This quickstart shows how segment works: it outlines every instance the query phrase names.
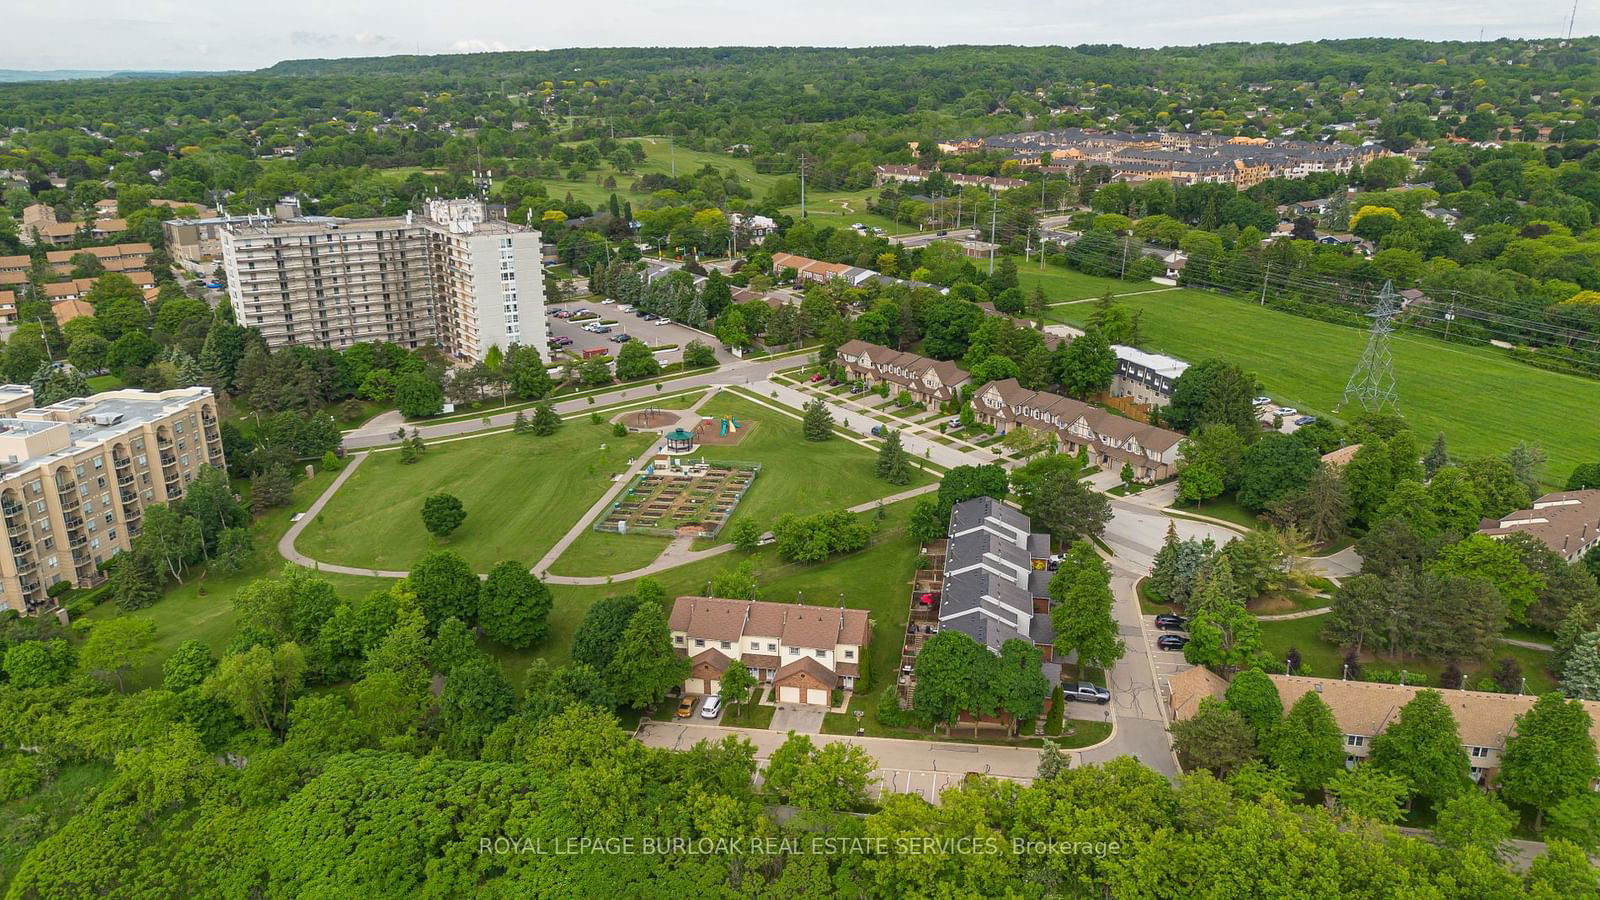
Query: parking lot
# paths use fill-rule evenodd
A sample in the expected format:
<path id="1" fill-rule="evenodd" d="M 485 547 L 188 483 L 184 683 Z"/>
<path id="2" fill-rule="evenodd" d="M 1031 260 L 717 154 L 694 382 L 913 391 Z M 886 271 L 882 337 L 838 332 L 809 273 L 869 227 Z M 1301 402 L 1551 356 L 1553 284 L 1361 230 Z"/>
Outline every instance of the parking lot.
<path id="1" fill-rule="evenodd" d="M 550 338 L 564 337 L 572 339 L 572 344 L 563 348 L 581 357 L 584 349 L 602 347 L 614 358 L 622 345 L 614 339 L 623 332 L 651 347 L 667 344 L 677 344 L 678 348 L 657 354 L 656 358 L 663 363 L 679 361 L 682 357 L 682 349 L 689 341 L 698 339 L 714 348 L 721 360 L 725 354 L 716 340 L 705 334 L 677 324 L 660 325 L 640 319 L 636 313 L 622 313 L 615 304 L 602 305 L 597 302 L 585 303 L 571 303 L 553 309 L 567 309 L 573 311 L 585 308 L 599 315 L 601 319 L 576 322 L 551 315 L 547 318 Z M 601 320 L 616 320 L 609 333 L 597 334 L 585 330 L 582 325 Z"/>
<path id="2" fill-rule="evenodd" d="M 1164 650 L 1158 648 L 1157 642 L 1162 635 L 1187 635 L 1186 630 L 1164 630 L 1156 628 L 1153 616 L 1145 615 L 1143 625 L 1141 638 L 1145 644 L 1145 648 L 1157 677 L 1158 682 L 1193 667 L 1187 663 L 1181 650 Z"/>

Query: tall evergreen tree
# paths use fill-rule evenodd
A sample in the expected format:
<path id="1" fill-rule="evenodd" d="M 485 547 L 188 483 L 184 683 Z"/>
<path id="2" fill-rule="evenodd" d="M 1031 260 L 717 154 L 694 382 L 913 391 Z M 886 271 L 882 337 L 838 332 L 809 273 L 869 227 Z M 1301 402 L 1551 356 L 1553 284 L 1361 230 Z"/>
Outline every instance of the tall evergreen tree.
<path id="1" fill-rule="evenodd" d="M 832 425 L 833 419 L 825 403 L 819 398 L 806 403 L 803 408 L 803 420 L 802 425 L 804 438 L 809 441 L 817 442 L 829 440 L 833 437 Z"/>
<path id="2" fill-rule="evenodd" d="M 877 477 L 892 484 L 901 485 L 907 484 L 913 479 L 907 455 L 902 445 L 899 430 L 887 430 L 883 445 L 880 449 L 876 469 Z"/>

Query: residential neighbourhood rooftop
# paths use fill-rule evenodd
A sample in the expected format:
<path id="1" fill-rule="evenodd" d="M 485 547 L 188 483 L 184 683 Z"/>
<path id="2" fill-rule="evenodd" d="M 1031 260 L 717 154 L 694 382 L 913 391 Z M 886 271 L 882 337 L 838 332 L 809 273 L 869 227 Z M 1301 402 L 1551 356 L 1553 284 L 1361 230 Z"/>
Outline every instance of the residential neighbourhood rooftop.
<path id="1" fill-rule="evenodd" d="M 1499 519 L 1486 519 L 1480 525 L 1479 532 L 1494 538 L 1501 538 L 1514 533 L 1526 533 L 1538 539 L 1569 562 L 1582 556 L 1600 541 L 1600 490 L 1581 490 L 1546 494 L 1537 499 L 1529 509 L 1514 511 Z"/>

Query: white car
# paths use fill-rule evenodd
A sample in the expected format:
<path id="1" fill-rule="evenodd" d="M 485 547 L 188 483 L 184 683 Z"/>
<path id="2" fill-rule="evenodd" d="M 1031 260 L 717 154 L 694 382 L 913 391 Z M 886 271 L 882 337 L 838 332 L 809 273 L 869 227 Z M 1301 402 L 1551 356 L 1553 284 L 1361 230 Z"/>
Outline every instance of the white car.
<path id="1" fill-rule="evenodd" d="M 661 326 L 671 324 L 671 320 L 668 318 L 662 317 L 664 318 L 659 318 L 654 321 L 654 326 Z"/>
<path id="2" fill-rule="evenodd" d="M 622 305 L 618 307 L 620 312 L 628 313 L 632 313 L 634 311 L 634 307 L 631 305 Z"/>
<path id="3" fill-rule="evenodd" d="M 1286 418 L 1294 416 L 1298 414 L 1298 410 L 1293 407 L 1280 407 L 1275 411 L 1275 415 Z"/>
<path id="4" fill-rule="evenodd" d="M 701 716 L 706 719 L 716 719 L 720 713 L 721 708 L 720 695 L 713 694 L 707 697 L 702 704 L 701 712 Z"/>
<path id="5" fill-rule="evenodd" d="M 1258 407 L 1269 406 L 1272 402 L 1271 397 L 1259 396 L 1253 400 L 1254 405 Z"/>
<path id="6" fill-rule="evenodd" d="M 606 298 L 601 301 L 601 305 L 609 305 L 614 304 L 614 300 L 610 298 Z"/>

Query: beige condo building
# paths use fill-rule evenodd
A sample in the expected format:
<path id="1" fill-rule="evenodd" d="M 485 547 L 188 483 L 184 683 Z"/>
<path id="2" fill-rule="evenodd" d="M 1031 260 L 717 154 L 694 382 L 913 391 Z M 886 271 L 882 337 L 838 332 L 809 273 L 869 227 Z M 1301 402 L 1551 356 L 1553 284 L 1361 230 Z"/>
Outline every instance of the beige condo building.
<path id="1" fill-rule="evenodd" d="M 546 355 L 541 234 L 507 222 L 487 219 L 483 205 L 475 200 L 432 200 L 425 215 L 352 220 L 330 219 L 273 220 L 259 217 L 226 225 L 219 234 L 230 299 L 239 324 L 258 329 L 271 348 L 294 345 L 341 349 L 359 342 L 387 341 L 414 348 L 433 342 L 460 362 L 480 361 L 492 346 L 527 345 Z"/>
<path id="2" fill-rule="evenodd" d="M 48 407 L 31 407 L 32 390 L 22 386 L 0 386 L 0 512 L 9 546 L 0 556 L 0 605 L 28 615 L 51 606 L 45 590 L 61 581 L 87 587 L 105 580 L 98 566 L 130 545 L 130 539 L 142 530 L 145 507 L 177 500 L 204 465 L 225 466 L 215 398 L 210 388 L 194 387 L 155 393 L 127 389 L 68 399 Z"/>

